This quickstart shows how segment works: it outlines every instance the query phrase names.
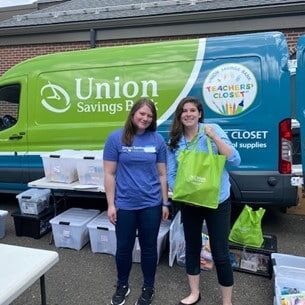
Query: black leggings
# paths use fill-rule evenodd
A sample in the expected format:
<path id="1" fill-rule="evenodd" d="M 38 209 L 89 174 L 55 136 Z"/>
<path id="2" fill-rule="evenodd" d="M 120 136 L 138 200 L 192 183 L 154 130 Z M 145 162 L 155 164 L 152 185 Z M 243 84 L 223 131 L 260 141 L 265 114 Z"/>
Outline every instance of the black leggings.
<path id="1" fill-rule="evenodd" d="M 210 242 L 211 250 L 216 269 L 219 284 L 226 287 L 232 286 L 234 282 L 233 277 L 233 273 L 230 261 L 229 253 L 228 238 L 230 227 L 230 219 L 231 205 L 229 199 L 220 204 L 217 209 L 212 209 L 181 204 L 181 212 L 186 243 L 186 272 L 190 275 L 198 275 L 200 272 L 200 256 L 202 245 L 202 226 L 205 218 L 207 226 Z"/>

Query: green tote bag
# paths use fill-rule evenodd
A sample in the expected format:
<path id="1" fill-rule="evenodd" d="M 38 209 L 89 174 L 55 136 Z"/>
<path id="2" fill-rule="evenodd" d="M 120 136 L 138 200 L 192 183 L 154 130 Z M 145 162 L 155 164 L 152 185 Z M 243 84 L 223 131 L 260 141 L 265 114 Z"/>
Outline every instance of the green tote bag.
<path id="1" fill-rule="evenodd" d="M 265 209 L 261 208 L 257 210 L 253 210 L 252 208 L 247 205 L 245 205 L 241 213 L 236 220 L 232 228 L 229 236 L 229 240 L 233 242 L 241 244 L 247 246 L 257 247 L 261 247 L 263 243 L 264 239 L 263 238 L 263 234 L 261 226 L 261 222 L 263 217 L 265 213 Z"/>
<path id="2" fill-rule="evenodd" d="M 178 165 L 172 199 L 175 201 L 180 201 L 184 203 L 215 209 L 218 208 L 221 179 L 226 159 L 224 155 L 213 154 L 211 140 L 207 137 L 208 152 L 205 152 L 198 150 L 198 140 L 195 149 L 181 151 L 178 156 Z"/>

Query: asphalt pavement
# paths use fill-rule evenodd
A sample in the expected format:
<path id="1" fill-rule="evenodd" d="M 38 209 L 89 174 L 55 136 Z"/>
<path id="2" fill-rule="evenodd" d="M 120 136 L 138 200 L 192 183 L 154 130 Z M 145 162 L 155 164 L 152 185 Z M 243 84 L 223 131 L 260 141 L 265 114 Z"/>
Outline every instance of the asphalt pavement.
<path id="1" fill-rule="evenodd" d="M 115 288 L 116 273 L 114 257 L 110 255 L 98 253 L 93 254 L 89 243 L 79 251 L 66 248 L 56 248 L 54 244 L 49 244 L 51 234 L 49 233 L 39 239 L 35 239 L 28 237 L 16 237 L 13 219 L 10 215 L 6 218 L 5 236 L 0 242 L 7 244 L 58 251 L 59 261 L 46 275 L 47 305 L 108 305 Z M 263 233 L 268 234 L 274 234 L 277 238 L 278 252 L 288 254 L 305 256 L 305 216 L 286 214 L 275 209 L 267 211 L 263 219 Z M 168 264 L 168 250 L 162 254 L 158 267 L 156 278 L 156 292 L 153 305 L 173 305 L 178 303 L 180 299 L 186 296 L 188 292 L 187 280 L 184 269 L 176 264 L 170 268 Z M 233 305 L 273 305 L 273 280 L 263 276 L 234 271 L 235 279 Z M 201 284 L 202 299 L 198 304 L 221 305 L 220 292 L 217 283 L 215 269 L 211 271 L 202 271 Z M 127 297 L 126 305 L 135 304 L 140 293 L 142 282 L 142 276 L 140 264 L 134 262 L 130 278 L 131 294 Z M 39 280 L 13 301 L 12 305 L 41 305 Z M 18 204 L 14 197 L 0 196 L 0 209 L 9 211 L 10 214 L 18 208 Z M 77 205 L 88 206 L 87 199 L 83 198 Z M 105 202 L 95 202 L 95 206 L 105 209 Z"/>

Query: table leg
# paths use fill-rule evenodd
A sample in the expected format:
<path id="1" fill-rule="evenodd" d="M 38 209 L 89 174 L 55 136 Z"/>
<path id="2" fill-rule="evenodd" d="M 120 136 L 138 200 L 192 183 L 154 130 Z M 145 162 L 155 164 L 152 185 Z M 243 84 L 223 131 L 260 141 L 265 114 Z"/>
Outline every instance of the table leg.
<path id="1" fill-rule="evenodd" d="M 41 296 L 41 303 L 42 305 L 46 305 L 46 298 L 45 283 L 45 278 L 43 274 L 40 278 L 40 282 Z"/>
<path id="2" fill-rule="evenodd" d="M 58 212 L 58 207 L 61 211 L 60 206 L 62 200 L 64 204 L 64 208 L 66 208 L 66 192 L 64 192 L 64 196 L 63 194 L 62 198 L 57 199 L 55 195 L 55 190 L 53 189 L 51 189 L 51 197 L 53 202 L 54 210 L 54 217 L 57 216 Z M 53 237 L 54 239 L 53 232 L 51 232 L 51 235 L 49 243 L 51 245 L 53 242 Z"/>

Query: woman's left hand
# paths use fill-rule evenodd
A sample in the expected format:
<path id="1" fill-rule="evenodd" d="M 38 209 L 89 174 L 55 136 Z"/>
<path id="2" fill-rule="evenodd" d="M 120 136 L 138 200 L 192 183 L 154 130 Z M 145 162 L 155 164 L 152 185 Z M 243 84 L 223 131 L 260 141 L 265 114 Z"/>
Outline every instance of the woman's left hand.
<path id="1" fill-rule="evenodd" d="M 169 216 L 169 207 L 163 205 L 162 208 L 162 220 L 167 220 Z"/>

